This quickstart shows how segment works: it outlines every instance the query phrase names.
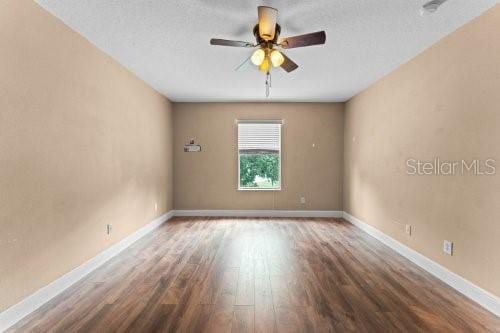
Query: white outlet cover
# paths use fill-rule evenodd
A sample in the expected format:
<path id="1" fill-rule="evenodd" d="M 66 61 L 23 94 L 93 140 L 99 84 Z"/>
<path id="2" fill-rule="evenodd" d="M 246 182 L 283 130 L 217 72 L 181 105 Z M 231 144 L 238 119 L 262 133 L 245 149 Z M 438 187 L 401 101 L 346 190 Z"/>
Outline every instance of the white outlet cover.
<path id="1" fill-rule="evenodd" d="M 411 225 L 407 224 L 405 226 L 405 233 L 409 235 L 411 235 L 412 231 L 412 229 Z"/>
<path id="2" fill-rule="evenodd" d="M 443 243 L 443 252 L 451 256 L 453 253 L 453 242 L 446 240 L 444 240 Z"/>

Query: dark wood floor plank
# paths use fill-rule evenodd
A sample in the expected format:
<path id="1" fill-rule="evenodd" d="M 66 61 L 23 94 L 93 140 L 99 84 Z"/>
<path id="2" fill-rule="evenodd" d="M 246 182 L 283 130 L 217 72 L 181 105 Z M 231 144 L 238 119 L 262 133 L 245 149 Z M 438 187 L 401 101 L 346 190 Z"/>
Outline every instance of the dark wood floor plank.
<path id="1" fill-rule="evenodd" d="M 213 308 L 212 313 L 207 324 L 207 332 L 231 332 L 232 328 L 234 313 L 234 306 L 236 298 L 237 287 L 239 274 L 239 268 L 232 267 L 228 267 L 224 272 L 220 286 L 218 290 Z"/>
<path id="2" fill-rule="evenodd" d="M 173 219 L 126 250 L 11 328 L 10 332 L 294 332 L 500 332 L 500 319 L 496 317 L 373 238 L 341 219 L 323 218 L 292 219 L 288 218 L 199 218 L 184 217 Z"/>
<path id="3" fill-rule="evenodd" d="M 276 323 L 270 275 L 266 258 L 264 257 L 255 258 L 255 264 L 254 268 L 255 276 L 255 300 L 254 298 L 255 306 L 255 332 L 274 332 L 277 330 Z M 266 247 L 265 242 L 263 242 L 261 246 Z"/>
<path id="4" fill-rule="evenodd" d="M 183 294 L 188 287 L 191 279 L 198 269 L 198 265 L 191 264 L 187 263 L 182 269 L 175 279 L 172 285 L 167 289 L 166 293 L 162 299 L 160 303 L 167 304 L 179 304 L 180 299 Z"/>
<path id="5" fill-rule="evenodd" d="M 254 333 L 254 306 L 250 305 L 250 306 L 235 305 L 234 308 L 234 314 L 232 326 L 232 332 L 237 333 Z"/>
<path id="6" fill-rule="evenodd" d="M 295 306 L 284 306 L 276 308 L 277 326 L 277 332 L 314 332 L 315 326 L 311 319 L 307 314 L 307 310 L 305 307 Z"/>
<path id="7" fill-rule="evenodd" d="M 255 283 L 255 277 L 254 266 L 255 262 L 253 258 L 245 256 L 239 270 L 238 285 L 236 298 L 235 305 L 254 305 L 254 299 L 255 289 L 254 291 Z"/>

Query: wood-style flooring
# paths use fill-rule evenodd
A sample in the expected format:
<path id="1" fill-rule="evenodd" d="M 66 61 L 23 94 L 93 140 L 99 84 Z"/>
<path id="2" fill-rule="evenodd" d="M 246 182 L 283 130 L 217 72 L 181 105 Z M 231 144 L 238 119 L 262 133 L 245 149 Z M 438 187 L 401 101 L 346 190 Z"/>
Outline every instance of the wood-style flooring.
<path id="1" fill-rule="evenodd" d="M 337 219 L 289 219 L 175 218 L 141 240 L 16 325 L 11 331 L 31 332 L 316 332 L 500 332 L 500 320 L 496 317 L 382 244 L 343 220 Z"/>

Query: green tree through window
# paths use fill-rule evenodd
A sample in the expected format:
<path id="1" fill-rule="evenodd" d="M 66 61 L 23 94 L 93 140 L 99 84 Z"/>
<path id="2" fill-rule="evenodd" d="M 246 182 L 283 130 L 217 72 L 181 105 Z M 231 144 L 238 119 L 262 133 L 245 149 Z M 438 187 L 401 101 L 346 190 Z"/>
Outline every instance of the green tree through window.
<path id="1" fill-rule="evenodd" d="M 279 187 L 279 154 L 240 154 L 240 187 L 272 188 Z"/>

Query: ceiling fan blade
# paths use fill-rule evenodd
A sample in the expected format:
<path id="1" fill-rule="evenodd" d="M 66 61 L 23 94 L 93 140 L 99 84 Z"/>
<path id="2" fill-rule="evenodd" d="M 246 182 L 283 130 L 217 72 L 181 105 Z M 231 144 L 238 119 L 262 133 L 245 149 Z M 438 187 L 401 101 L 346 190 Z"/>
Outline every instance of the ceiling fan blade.
<path id="1" fill-rule="evenodd" d="M 425 11 L 431 13 L 435 12 L 441 5 L 447 1 L 448 0 L 432 0 L 423 5 L 422 8 Z"/>
<path id="2" fill-rule="evenodd" d="M 280 43 L 281 47 L 286 49 L 293 48 L 310 46 L 315 45 L 325 44 L 326 40 L 326 35 L 325 31 L 320 31 L 316 32 L 302 35 L 285 38 Z"/>
<path id="3" fill-rule="evenodd" d="M 210 44 L 213 45 L 223 46 L 240 47 L 254 47 L 255 45 L 251 43 L 242 41 L 227 40 L 223 39 L 218 39 L 214 38 L 210 40 Z"/>
<path id="4" fill-rule="evenodd" d="M 287 72 L 289 73 L 293 71 L 299 67 L 298 65 L 289 58 L 282 52 L 281 53 L 284 58 L 284 62 L 281 64 L 281 68 L 282 68 Z"/>
<path id="5" fill-rule="evenodd" d="M 259 34 L 261 38 L 267 41 L 273 40 L 275 36 L 276 25 L 277 21 L 278 10 L 274 8 L 266 6 L 258 6 L 259 30 Z"/>
<path id="6" fill-rule="evenodd" d="M 253 63 L 251 61 L 251 57 L 248 58 L 236 68 L 235 67 L 235 71 L 240 72 L 242 72 L 249 69 L 249 68 L 253 67 Z"/>

